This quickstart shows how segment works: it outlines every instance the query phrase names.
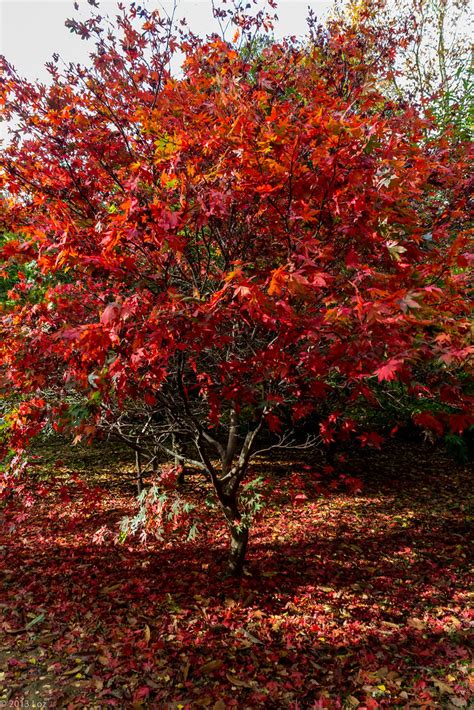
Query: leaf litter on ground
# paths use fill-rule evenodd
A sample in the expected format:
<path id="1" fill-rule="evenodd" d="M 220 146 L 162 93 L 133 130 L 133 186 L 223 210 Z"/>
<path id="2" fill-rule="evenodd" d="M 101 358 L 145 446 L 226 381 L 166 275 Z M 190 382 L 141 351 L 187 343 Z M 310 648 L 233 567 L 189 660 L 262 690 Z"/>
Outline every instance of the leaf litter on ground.
<path id="1" fill-rule="evenodd" d="M 60 467 L 53 464 L 59 452 L 41 448 L 36 501 L 26 510 L 13 499 L 4 510 L 0 534 L 3 575 L 0 647 L 2 702 L 45 702 L 48 708 L 116 707 L 151 708 L 311 708 L 377 708 L 382 707 L 468 708 L 472 698 L 469 647 L 471 627 L 469 553 L 469 469 L 452 463 L 443 452 L 395 442 L 380 452 L 353 453 L 343 466 L 364 483 L 360 493 L 321 483 L 319 460 L 257 461 L 254 474 L 273 473 L 274 493 L 263 516 L 253 526 L 247 572 L 238 582 L 220 577 L 227 539 L 218 514 L 210 507 L 196 539 L 186 542 L 176 536 L 160 541 L 129 538 L 118 545 L 115 533 L 122 517 L 136 510 L 130 463 L 116 451 L 88 450 L 80 458 L 77 451 L 62 447 Z M 184 494 L 191 499 L 205 492 L 188 484 Z M 103 526 L 111 533 L 94 543 L 94 533 Z M 54 473 L 54 484 L 43 483 Z M 295 475 L 301 488 L 295 491 Z"/>

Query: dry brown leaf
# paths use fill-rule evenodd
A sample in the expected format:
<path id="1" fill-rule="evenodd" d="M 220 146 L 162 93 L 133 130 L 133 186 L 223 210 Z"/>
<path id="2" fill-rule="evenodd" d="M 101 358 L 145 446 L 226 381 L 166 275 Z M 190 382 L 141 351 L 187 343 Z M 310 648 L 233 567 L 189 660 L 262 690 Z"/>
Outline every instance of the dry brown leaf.
<path id="1" fill-rule="evenodd" d="M 120 588 L 122 586 L 121 583 L 118 583 L 107 587 L 105 587 L 100 590 L 100 594 L 108 594 L 113 592 Z"/>
<path id="2" fill-rule="evenodd" d="M 247 597 L 243 600 L 242 605 L 244 607 L 248 607 L 252 605 L 255 599 L 255 594 L 252 592 L 249 593 Z"/>
<path id="3" fill-rule="evenodd" d="M 235 676 L 230 673 L 226 672 L 226 677 L 231 684 L 236 687 L 240 687 L 253 688 L 253 685 L 247 681 L 242 680 Z"/>
<path id="4" fill-rule="evenodd" d="M 424 623 L 421 619 L 415 618 L 413 618 L 408 621 L 408 625 L 413 628 L 417 630 L 425 630 L 426 626 L 425 621 Z"/>
<path id="5" fill-rule="evenodd" d="M 221 668 L 223 665 L 223 661 L 219 660 L 212 660 L 207 662 L 200 667 L 199 672 L 205 674 L 210 673 Z"/>
<path id="6" fill-rule="evenodd" d="M 81 663 L 74 668 L 63 673 L 62 675 L 65 676 L 75 675 L 77 673 L 81 672 L 82 668 L 83 670 L 83 666 Z"/>
<path id="7" fill-rule="evenodd" d="M 237 630 L 242 633 L 243 633 L 246 638 L 250 640 L 253 644 L 258 644 L 263 645 L 263 642 L 247 630 L 243 628 Z"/>
<path id="8" fill-rule="evenodd" d="M 184 683 L 187 679 L 189 674 L 190 667 L 190 663 L 188 662 L 186 662 L 183 667 L 182 674 Z"/>
<path id="9" fill-rule="evenodd" d="M 18 629 L 12 629 L 9 627 L 5 627 L 4 629 L 5 633 L 10 634 L 17 634 L 22 633 L 26 630 L 25 627 L 22 627 Z"/>

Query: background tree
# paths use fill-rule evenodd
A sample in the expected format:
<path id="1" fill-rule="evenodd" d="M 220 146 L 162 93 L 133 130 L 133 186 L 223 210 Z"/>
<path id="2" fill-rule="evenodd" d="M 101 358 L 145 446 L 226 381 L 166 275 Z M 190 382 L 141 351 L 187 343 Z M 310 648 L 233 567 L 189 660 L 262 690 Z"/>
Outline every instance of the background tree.
<path id="1" fill-rule="evenodd" d="M 462 139 L 467 141 L 472 134 L 474 103 L 472 24 L 471 4 L 465 0 L 395 0 L 391 2 L 369 0 L 368 2 L 351 2 L 340 7 L 340 12 L 356 27 L 362 22 L 372 23 L 374 31 L 392 36 L 394 52 L 393 59 L 393 70 L 387 77 L 396 96 L 419 107 L 421 111 L 435 119 L 437 131 L 452 130 Z"/>

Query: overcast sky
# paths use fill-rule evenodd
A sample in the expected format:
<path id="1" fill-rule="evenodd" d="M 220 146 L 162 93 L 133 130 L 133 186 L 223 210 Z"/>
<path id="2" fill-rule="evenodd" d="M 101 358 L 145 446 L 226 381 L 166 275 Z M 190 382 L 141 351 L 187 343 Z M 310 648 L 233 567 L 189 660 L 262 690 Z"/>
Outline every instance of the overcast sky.
<path id="1" fill-rule="evenodd" d="M 73 0 L 0 0 L 0 51 L 18 70 L 20 74 L 30 79 L 38 78 L 47 81 L 48 75 L 44 68 L 45 62 L 50 60 L 53 53 L 58 52 L 67 62 L 76 61 L 87 62 L 88 54 L 92 46 L 90 42 L 81 41 L 79 37 L 71 33 L 63 26 L 66 19 L 75 15 Z M 331 0 L 283 0 L 279 3 L 278 12 L 279 20 L 276 30 L 278 35 L 304 34 L 308 5 L 314 10 L 318 17 L 323 17 L 331 4 Z M 187 18 L 190 27 L 198 34 L 205 34 L 216 29 L 211 13 L 211 0 L 180 0 L 178 14 Z M 100 5 L 100 13 L 113 15 L 117 4 L 109 0 L 101 0 Z M 78 0 L 81 16 L 87 16 L 89 8 L 86 0 Z M 141 0 L 144 6 L 159 6 L 159 2 L 152 0 Z M 161 5 L 169 8 L 171 3 L 166 0 Z"/>

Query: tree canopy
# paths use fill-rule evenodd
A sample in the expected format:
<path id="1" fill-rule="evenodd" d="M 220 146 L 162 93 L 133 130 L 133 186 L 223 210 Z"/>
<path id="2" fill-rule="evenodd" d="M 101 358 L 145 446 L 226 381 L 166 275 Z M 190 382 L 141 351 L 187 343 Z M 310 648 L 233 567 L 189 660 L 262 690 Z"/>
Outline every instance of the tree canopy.
<path id="1" fill-rule="evenodd" d="M 263 32 L 267 16 L 232 15 L 236 31 L 232 39 L 215 35 L 201 39 L 133 3 L 117 17 L 115 29 L 107 29 L 99 15 L 69 23 L 72 31 L 97 40 L 90 67 L 50 65 L 50 86 L 23 81 L 4 60 L 1 100 L 5 117 L 15 122 L 11 140 L 3 147 L 1 181 L 5 226 L 14 236 L 0 246 L 6 264 L 21 269 L 1 313 L 1 384 L 4 392 L 18 396 L 5 421 L 4 455 L 23 452 L 29 439 L 48 426 L 89 440 L 113 429 L 140 450 L 140 433 L 151 427 L 156 448 L 202 470 L 213 487 L 232 532 L 231 571 L 241 571 L 249 527 L 239 508 L 238 493 L 251 457 L 264 447 L 288 443 L 298 422 L 310 422 L 310 436 L 328 442 L 349 436 L 378 441 L 350 414 L 356 404 L 377 408 L 384 393 L 411 398 L 414 421 L 434 433 L 464 431 L 473 421 L 464 368 L 469 352 L 468 251 L 469 148 L 431 129 L 434 119 L 421 115 L 413 105 L 384 91 L 396 47 L 362 18 L 357 26 L 338 18 L 323 28 L 310 21 L 307 40 L 283 39 L 255 43 L 254 34 Z M 169 61 L 181 52 L 181 71 L 172 73 Z M 186 442 L 180 453 L 169 441 L 174 434 Z M 28 278 L 20 265 L 35 263 Z M 6 477 L 14 476 L 16 456 Z"/>

